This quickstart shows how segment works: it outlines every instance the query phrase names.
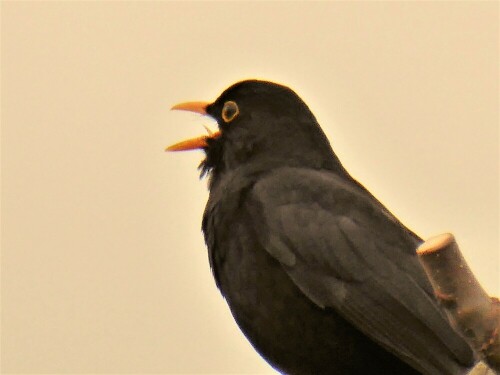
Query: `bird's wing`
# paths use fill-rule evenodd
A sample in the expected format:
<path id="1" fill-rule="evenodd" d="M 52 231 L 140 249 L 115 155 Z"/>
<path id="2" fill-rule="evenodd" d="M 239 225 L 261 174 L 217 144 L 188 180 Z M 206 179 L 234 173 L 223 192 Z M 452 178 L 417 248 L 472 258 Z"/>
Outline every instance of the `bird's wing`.
<path id="1" fill-rule="evenodd" d="M 321 308 L 333 308 L 364 333 L 414 367 L 426 374 L 455 374 L 460 372 L 461 365 L 470 366 L 473 362 L 472 350 L 451 327 L 439 308 L 433 295 L 431 287 L 414 253 L 419 242 L 378 202 L 355 184 L 330 173 L 286 167 L 256 182 L 252 190 L 248 208 L 262 236 L 262 244 L 269 253 L 280 262 L 292 280 L 308 298 Z"/>

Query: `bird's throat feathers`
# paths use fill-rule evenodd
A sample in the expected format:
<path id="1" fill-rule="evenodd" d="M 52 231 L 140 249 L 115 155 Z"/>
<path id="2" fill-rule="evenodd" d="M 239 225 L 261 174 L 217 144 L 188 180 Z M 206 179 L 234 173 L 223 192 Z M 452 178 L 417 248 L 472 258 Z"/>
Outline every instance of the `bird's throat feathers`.
<path id="1" fill-rule="evenodd" d="M 332 150 L 326 137 L 318 126 L 316 134 L 312 135 L 310 129 L 305 135 L 295 134 L 288 137 L 284 134 L 280 137 L 261 137 L 254 133 L 238 134 L 230 131 L 215 139 L 210 139 L 204 149 L 206 156 L 199 166 L 200 178 L 209 176 L 209 190 L 225 172 L 243 168 L 247 169 L 249 173 L 265 172 L 282 167 L 296 167 L 320 170 L 329 170 L 342 175 L 349 176 L 337 157 Z"/>
<path id="2" fill-rule="evenodd" d="M 204 177 L 209 177 L 209 188 L 211 187 L 214 177 L 224 169 L 222 161 L 223 151 L 223 143 L 221 139 L 210 139 L 207 143 L 207 147 L 204 148 L 205 158 L 201 162 L 198 168 L 200 172 L 200 179 Z"/>

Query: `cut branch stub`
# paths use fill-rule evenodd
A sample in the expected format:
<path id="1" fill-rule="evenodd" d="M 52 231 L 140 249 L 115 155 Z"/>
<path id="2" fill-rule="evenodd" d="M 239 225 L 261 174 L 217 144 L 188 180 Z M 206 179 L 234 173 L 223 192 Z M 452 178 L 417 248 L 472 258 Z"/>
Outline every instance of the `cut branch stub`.
<path id="1" fill-rule="evenodd" d="M 453 235 L 446 233 L 429 239 L 418 247 L 417 253 L 434 289 L 436 296 L 441 302 L 451 321 L 462 334 L 472 347 L 486 362 L 495 371 L 500 371 L 500 306 L 498 299 L 489 297 L 483 289 L 471 271 L 461 253 Z"/>

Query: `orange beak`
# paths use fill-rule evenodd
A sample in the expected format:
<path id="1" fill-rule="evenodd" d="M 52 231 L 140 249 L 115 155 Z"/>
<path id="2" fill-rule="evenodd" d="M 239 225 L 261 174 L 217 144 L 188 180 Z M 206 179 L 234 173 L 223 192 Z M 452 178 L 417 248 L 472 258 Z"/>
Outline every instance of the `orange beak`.
<path id="1" fill-rule="evenodd" d="M 221 133 L 218 131 L 207 135 L 185 140 L 167 147 L 165 151 L 183 151 L 196 149 L 200 149 L 204 148 L 208 146 L 207 139 L 209 138 L 213 139 L 219 137 Z M 206 109 L 210 102 L 186 102 L 175 105 L 170 109 L 175 110 L 181 110 L 193 112 L 205 115 L 207 114 Z"/>

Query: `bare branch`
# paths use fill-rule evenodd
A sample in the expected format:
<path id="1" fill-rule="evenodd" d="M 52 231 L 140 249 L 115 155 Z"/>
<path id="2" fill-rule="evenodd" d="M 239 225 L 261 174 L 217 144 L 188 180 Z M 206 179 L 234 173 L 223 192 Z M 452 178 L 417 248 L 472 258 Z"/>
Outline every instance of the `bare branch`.
<path id="1" fill-rule="evenodd" d="M 447 233 L 433 237 L 418 247 L 417 254 L 431 282 L 437 297 L 441 302 L 451 321 L 462 334 L 471 346 L 490 367 L 496 372 L 500 372 L 500 304 L 498 298 L 492 298 L 484 291 L 466 263 L 452 234 Z"/>

